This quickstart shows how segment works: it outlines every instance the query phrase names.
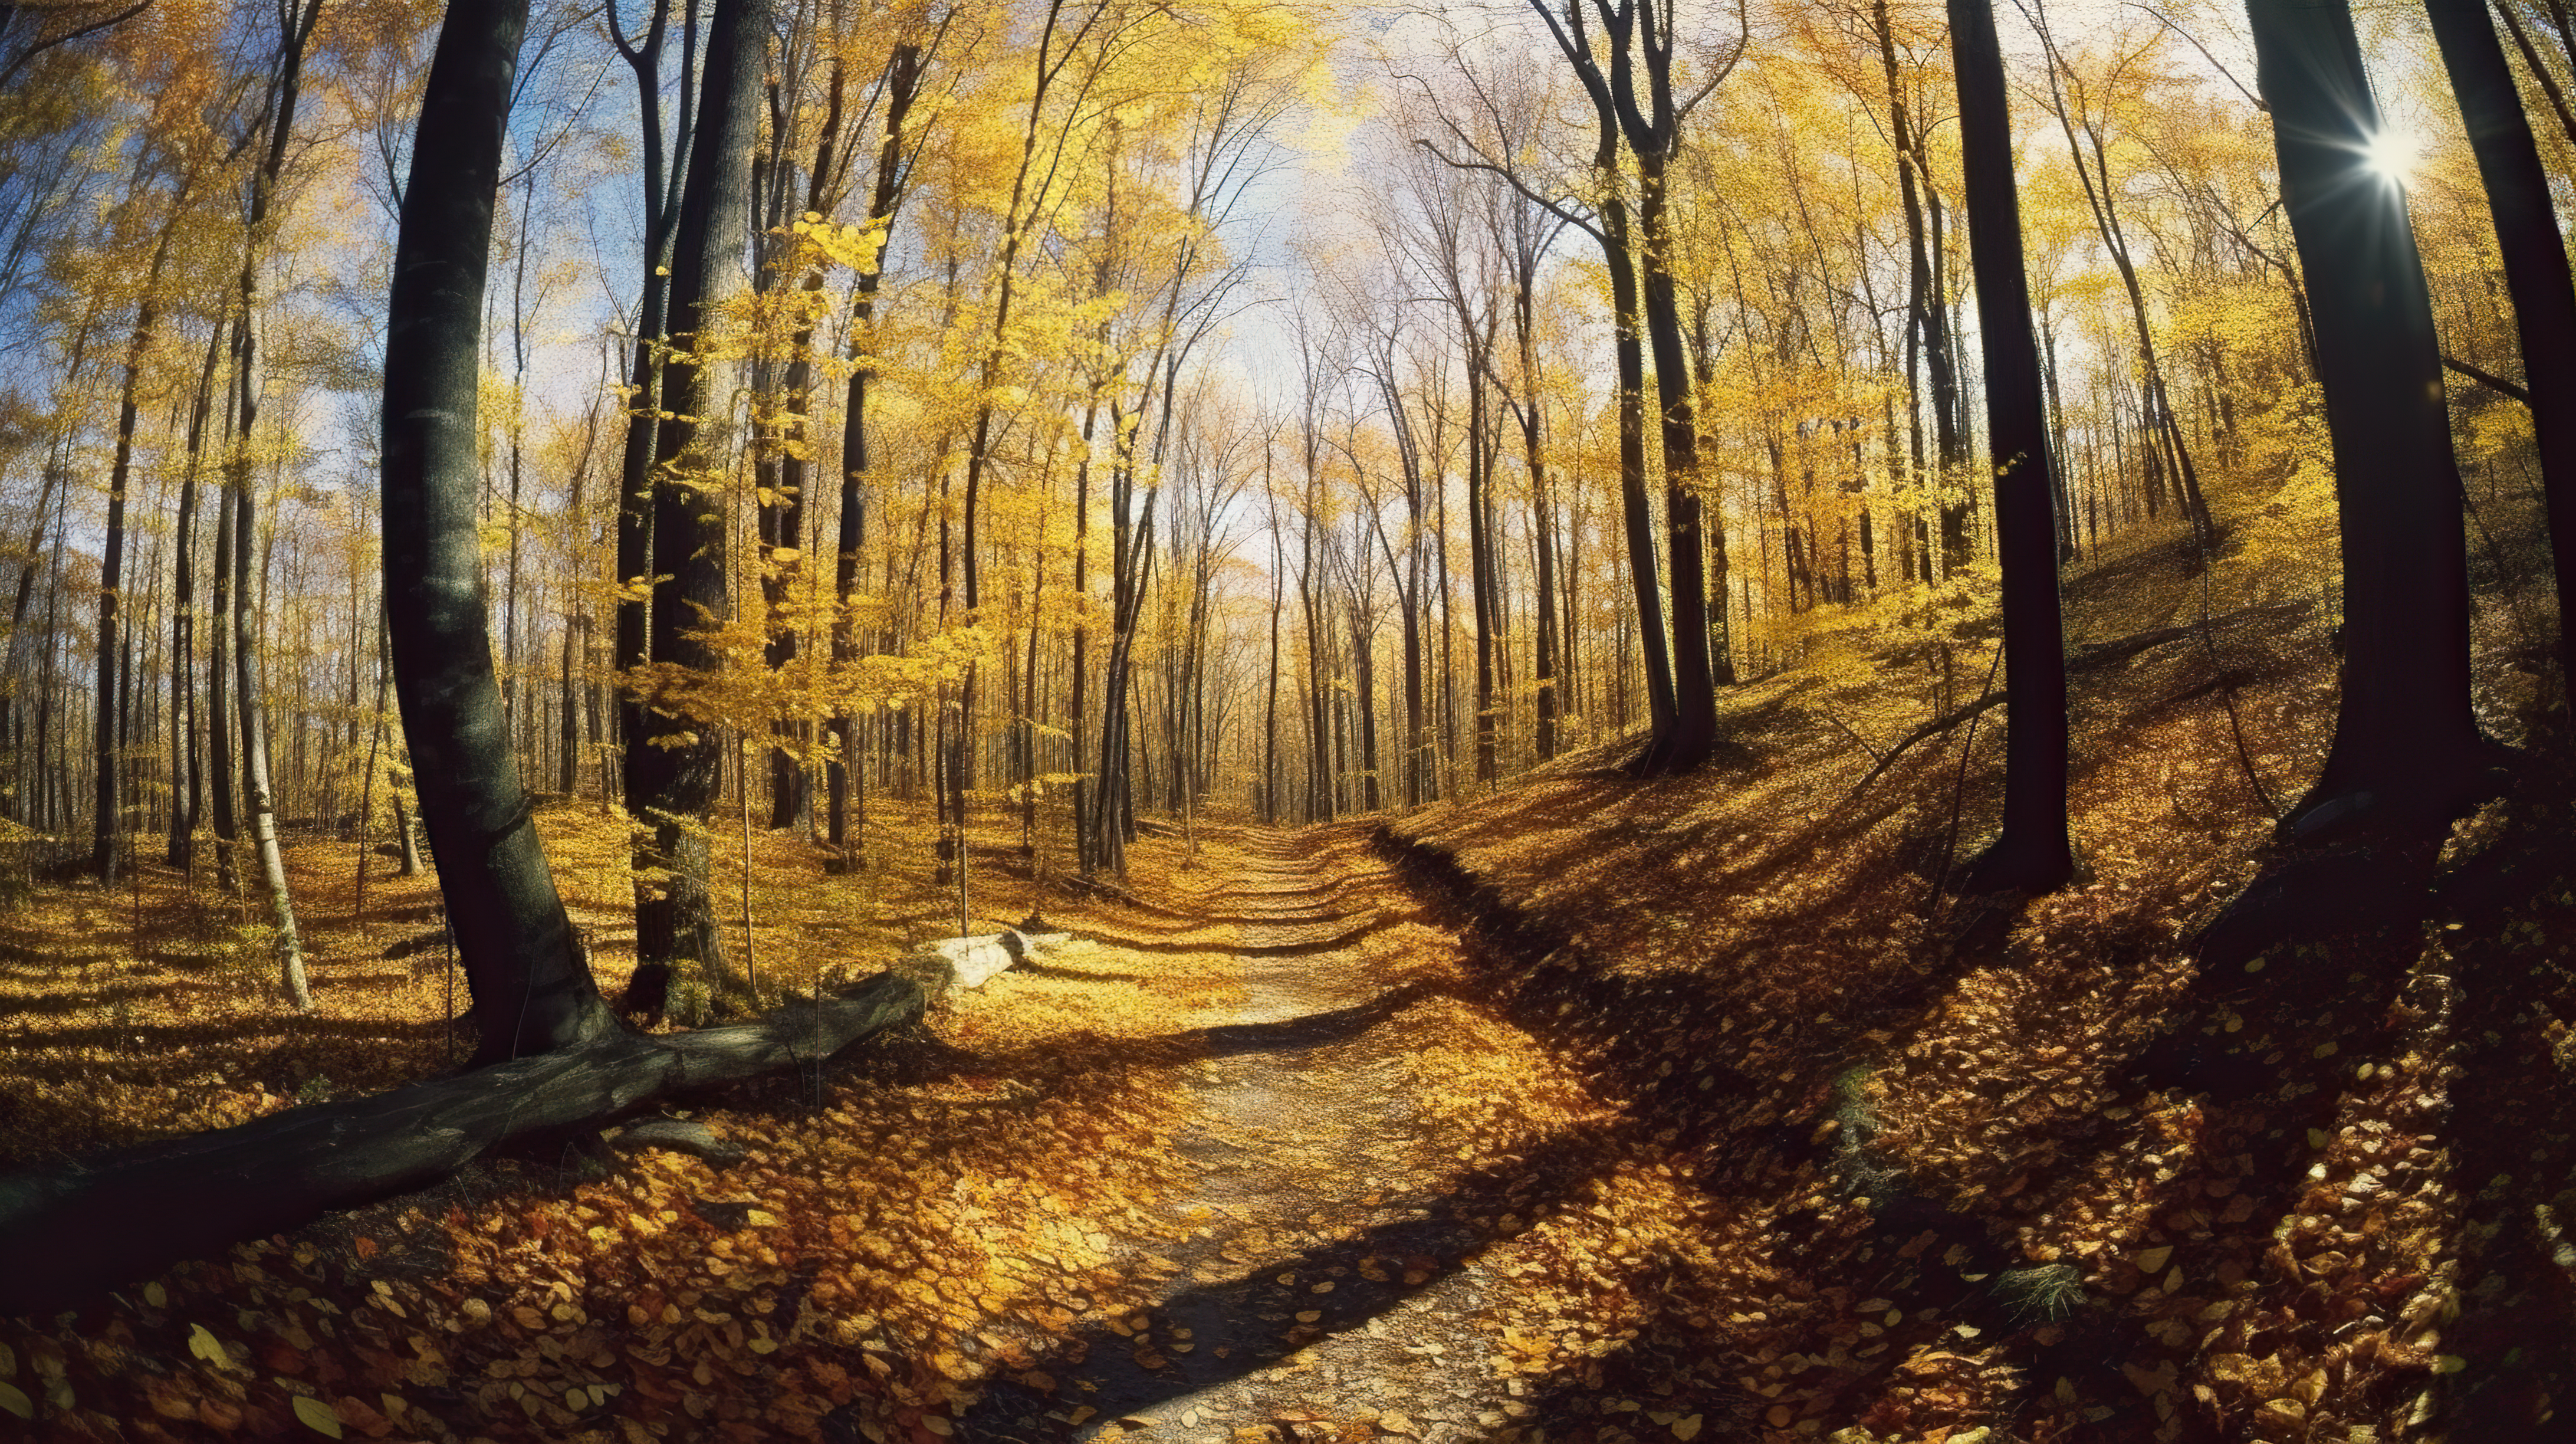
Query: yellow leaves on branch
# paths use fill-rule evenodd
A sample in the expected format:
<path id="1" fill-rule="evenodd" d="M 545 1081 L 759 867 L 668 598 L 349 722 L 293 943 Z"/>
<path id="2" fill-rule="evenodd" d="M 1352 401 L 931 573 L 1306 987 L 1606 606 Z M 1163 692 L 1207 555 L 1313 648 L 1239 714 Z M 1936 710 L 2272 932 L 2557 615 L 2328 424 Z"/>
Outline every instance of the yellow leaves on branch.
<path id="1" fill-rule="evenodd" d="M 860 274 L 872 272 L 877 268 L 890 228 L 887 222 L 847 224 L 825 220 L 812 212 L 791 227 L 795 236 L 823 262 Z"/>

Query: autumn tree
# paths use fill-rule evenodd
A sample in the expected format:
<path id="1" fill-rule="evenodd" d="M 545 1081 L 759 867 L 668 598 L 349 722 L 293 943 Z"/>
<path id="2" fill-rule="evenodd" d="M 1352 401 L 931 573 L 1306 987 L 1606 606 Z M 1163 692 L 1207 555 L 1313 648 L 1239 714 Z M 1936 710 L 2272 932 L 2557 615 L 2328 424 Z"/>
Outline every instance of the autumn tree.
<path id="1" fill-rule="evenodd" d="M 651 689 L 673 691 L 685 675 L 713 676 L 725 661 L 710 632 L 730 604 L 725 486 L 740 433 L 732 421 L 734 367 L 727 357 L 728 309 L 749 285 L 745 259 L 751 221 L 750 174 L 769 21 L 768 0 L 719 0 L 709 22 L 697 123 L 673 237 L 669 307 L 677 345 L 661 376 L 669 411 L 656 428 L 650 618 Z M 688 963 L 707 988 L 734 987 L 725 967 L 710 888 L 708 820 L 719 791 L 724 743 L 716 728 L 648 697 L 644 734 L 629 737 L 631 808 L 653 831 L 642 858 L 637 911 L 637 974 L 628 1005 L 658 1012 L 676 964 Z"/>
<path id="2" fill-rule="evenodd" d="M 494 668 L 477 499 L 481 487 L 478 409 L 482 314 L 502 147 L 529 0 L 452 0 L 428 77 L 402 210 L 385 353 L 383 461 L 384 581 L 396 689 L 452 928 L 474 1002 L 478 1064 L 595 1041 L 615 1027 L 573 934 L 534 826 Z"/>

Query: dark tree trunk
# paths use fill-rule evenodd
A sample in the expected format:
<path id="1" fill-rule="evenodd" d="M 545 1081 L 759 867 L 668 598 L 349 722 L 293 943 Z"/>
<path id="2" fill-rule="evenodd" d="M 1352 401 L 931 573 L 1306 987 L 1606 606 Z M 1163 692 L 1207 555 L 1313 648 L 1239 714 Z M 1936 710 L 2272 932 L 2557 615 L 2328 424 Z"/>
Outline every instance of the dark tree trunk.
<path id="1" fill-rule="evenodd" d="M 1132 828 L 1132 785 L 1129 772 L 1130 753 L 1132 649 L 1144 599 L 1150 583 L 1154 543 L 1154 508 L 1159 493 L 1150 490 L 1133 536 L 1117 549 L 1124 561 L 1113 569 L 1125 579 L 1113 609 L 1113 630 L 1105 673 L 1098 774 L 1101 780 L 1092 849 L 1095 866 L 1116 876 L 1125 876 L 1125 846 Z M 1123 515 L 1126 486 L 1116 486 L 1113 506 Z"/>
<path id="2" fill-rule="evenodd" d="M 661 119 L 661 58 L 668 34 L 670 0 L 657 0 L 645 34 L 632 41 L 618 28 L 618 6 L 605 8 L 614 41 L 636 77 L 641 125 L 645 227 L 644 262 L 629 383 L 631 408 L 619 469 L 616 575 L 622 590 L 615 609 L 611 665 L 620 676 L 630 676 L 650 659 L 650 579 L 654 574 L 654 467 L 664 402 L 664 362 L 669 316 L 671 246 L 694 133 L 695 92 L 689 84 L 695 53 L 699 6 L 685 3 L 680 72 L 681 101 L 666 155 Z M 653 731 L 644 699 L 629 685 L 621 689 L 618 712 L 619 790 L 637 825 L 645 821 L 641 806 L 644 739 Z"/>
<path id="3" fill-rule="evenodd" d="M 748 287 L 743 271 L 750 221 L 750 168 L 769 22 L 768 0 L 719 0 L 709 23 L 699 113 L 673 242 L 669 304 L 673 325 L 693 350 L 675 353 L 662 370 L 669 412 L 656 430 L 652 573 L 656 578 L 649 617 L 649 655 L 655 664 L 712 675 L 723 665 L 720 651 L 703 633 L 728 607 L 728 564 L 722 483 L 733 438 L 729 367 L 692 353 L 731 299 Z M 645 860 L 662 878 L 637 904 L 637 984 L 629 1002 L 657 1012 L 675 962 L 692 962 L 709 990 L 738 988 L 724 967 L 709 882 L 711 849 L 705 824 L 720 793 L 724 745 L 718 725 L 653 709 L 628 745 L 633 808 L 654 830 Z"/>
<path id="4" fill-rule="evenodd" d="M 1278 715 L 1281 625 L 1284 604 L 1284 555 L 1275 519 L 1270 529 L 1272 557 L 1271 570 L 1273 585 L 1272 608 L 1269 621 L 1269 655 L 1265 711 L 1260 819 L 1265 825 L 1276 825 L 1280 819 L 1278 796 L 1280 777 L 1278 749 Z M 1265 494 L 1268 489 L 1268 469 L 1265 464 Z"/>
<path id="5" fill-rule="evenodd" d="M 799 287 L 809 301 L 793 308 L 800 320 L 788 343 L 788 363 L 776 399 L 780 418 L 774 464 L 765 456 L 760 470 L 775 472 L 775 490 L 759 509 L 763 544 L 762 588 L 768 635 L 764 661 L 774 671 L 789 667 L 803 650 L 802 630 L 784 614 L 803 566 L 807 475 L 807 421 L 813 385 L 811 303 L 825 284 L 820 264 L 808 265 Z M 786 744 L 770 750 L 771 827 L 780 831 L 808 822 L 811 811 L 809 775 L 803 754 L 812 737 L 811 722 L 799 717 L 775 719 L 772 731 Z M 838 146 L 845 115 L 845 70 L 836 51 L 830 71 L 826 115 L 817 137 L 801 213 L 822 214 L 835 208 L 846 164 Z M 768 229 L 785 227 L 784 203 L 791 179 L 781 145 L 773 138 L 775 172 Z M 783 282 L 788 256 L 774 259 L 764 284 Z M 773 107 L 784 110 L 773 87 Z"/>
<path id="6" fill-rule="evenodd" d="M 865 355 L 866 336 L 882 274 L 880 262 L 861 272 L 854 287 L 850 374 L 845 407 L 835 566 L 834 661 L 844 663 L 857 659 L 858 650 L 851 610 L 858 595 L 862 552 L 865 545 L 870 458 L 867 423 L 870 368 Z M 922 77 L 924 54 L 920 46 L 907 43 L 894 48 L 886 74 L 886 122 L 870 204 L 869 224 L 890 226 L 902 199 L 905 170 L 905 125 Z M 832 722 L 837 744 L 827 764 L 827 840 L 836 847 L 851 848 L 854 805 L 863 789 L 853 718 L 842 712 Z"/>
<path id="7" fill-rule="evenodd" d="M 141 371 L 158 315 L 158 286 L 176 217 L 155 248 L 129 342 L 120 396 L 116 443 L 111 472 L 98 605 L 94 715 L 93 869 L 103 886 L 113 883 L 122 862 L 122 751 L 119 734 L 122 690 L 118 673 L 126 505 Z"/>
<path id="8" fill-rule="evenodd" d="M 1583 0 L 1562 0 L 1562 11 L 1550 9 L 1550 0 L 1530 0 L 1593 104 L 1598 135 L 1592 170 L 1603 194 L 1595 237 L 1602 250 L 1612 289 L 1619 426 L 1621 503 L 1628 569 L 1636 605 L 1650 722 L 1646 759 L 1657 759 L 1669 752 L 1679 721 L 1672 660 L 1664 620 L 1650 504 L 1645 485 L 1644 434 L 1644 366 L 1636 265 L 1619 167 L 1622 100 L 1601 68 L 1588 35 Z M 1628 34 L 1624 27 L 1608 36 L 1615 65 L 1626 67 Z M 1624 5 L 1602 18 L 1624 17 L 1632 25 L 1634 13 Z"/>
<path id="9" fill-rule="evenodd" d="M 1470 560 L 1471 608 L 1476 654 L 1474 741 L 1475 781 L 1489 789 L 1498 777 L 1498 729 L 1495 652 L 1496 636 L 1495 560 L 1492 555 L 1490 477 L 1493 449 L 1488 444 L 1489 415 L 1484 374 L 1490 359 L 1492 340 L 1490 324 L 1481 333 L 1470 324 L 1462 338 L 1469 354 L 1466 376 L 1469 422 L 1465 497 Z"/>
<path id="10" fill-rule="evenodd" d="M 2322 776 L 2283 822 L 2288 836 L 2311 841 L 2362 819 L 2402 828 L 2436 825 L 2473 802 L 2482 784 L 2480 740 L 2470 709 L 2469 614 L 2462 511 L 2430 302 L 2399 188 L 2364 171 L 2359 160 L 2380 124 L 2346 5 L 2248 0 L 2261 90 L 2272 112 L 2282 189 L 2314 313 L 2320 373 L 2336 466 L 2343 566 L 2345 666 L 2335 737 Z"/>
<path id="11" fill-rule="evenodd" d="M 1378 768 L 1375 679 L 1373 661 L 1374 620 L 1354 606 L 1350 625 L 1354 655 L 1356 724 L 1361 762 L 1359 809 L 1364 812 L 1377 812 L 1383 804 Z"/>
<path id="12" fill-rule="evenodd" d="M 2001 834 L 1965 875 L 1968 890 L 2046 893 L 2063 884 L 2073 871 L 2067 829 L 2068 726 L 2053 512 L 2055 485 L 2044 392 L 2024 266 L 2005 75 L 1989 0 L 1948 0 L 1960 106 L 1962 159 L 1995 482 L 1995 515 L 2002 574 L 2008 717 L 2004 815 Z"/>
<path id="13" fill-rule="evenodd" d="M 184 871 L 193 869 L 194 836 L 204 802 L 197 729 L 198 719 L 194 667 L 196 521 L 199 508 L 199 471 L 220 356 L 223 327 L 211 326 L 207 352 L 192 406 L 181 482 L 174 553 L 174 600 L 172 620 L 171 696 L 174 731 L 174 793 L 166 857 L 169 864 Z"/>
<path id="14" fill-rule="evenodd" d="M 225 893 L 238 892 L 238 821 L 236 803 L 237 772 L 234 765 L 233 648 L 234 535 L 235 488 L 228 481 L 219 487 L 215 531 L 208 693 L 208 749 L 218 886 Z"/>
<path id="15" fill-rule="evenodd" d="M 478 1065 L 595 1041 L 615 1029 L 571 929 L 531 817 L 494 672 L 476 507 L 479 484 L 477 385 L 483 297 L 504 127 L 529 0 L 452 0 L 427 79 L 397 244 L 385 356 L 383 424 L 384 580 L 394 682 L 421 807 L 437 859 L 441 891 L 475 1008 Z"/>
<path id="16" fill-rule="evenodd" d="M 1710 656 L 1703 503 L 1698 491 L 1699 471 L 1695 407 L 1673 273 L 1662 156 L 1641 158 L 1641 228 L 1643 232 L 1643 310 L 1656 371 L 1665 475 L 1672 617 L 1672 656 L 1675 723 L 1667 738 L 1647 755 L 1650 770 L 1669 774 L 1687 771 L 1708 762 L 1717 742 L 1714 676 Z M 1676 143 L 1665 71 L 1653 67 L 1654 105 L 1660 117 L 1655 128 L 1667 148 Z"/>
<path id="17" fill-rule="evenodd" d="M 2576 295 L 2547 177 L 2518 90 L 2482 0 L 2427 0 L 2428 13 L 2459 103 L 2490 206 L 2517 323 L 2543 478 L 2559 603 L 2562 682 L 2576 698 Z"/>
<path id="18" fill-rule="evenodd" d="M 1885 0 L 1876 0 L 1871 19 L 1880 48 L 1890 110 L 1890 135 L 1897 152 L 1900 201 L 1908 237 L 1910 353 L 1918 344 L 1931 381 L 1939 494 L 1940 547 L 1943 573 L 1965 565 L 1973 557 L 1965 506 L 1948 500 L 1946 488 L 1964 481 L 1958 474 L 1967 457 L 1958 425 L 1958 387 L 1946 310 L 1941 303 L 1936 270 L 1938 236 L 1927 241 L 1926 200 L 1917 186 L 1929 183 L 1922 142 L 1905 102 L 1891 25 Z M 1909 403 L 1915 429 L 1913 448 L 1919 478 L 1922 448 L 1918 404 Z M 1923 560 L 1924 580 L 1932 580 L 1929 554 Z M 1908 376 L 1911 383 L 1913 357 L 1909 355 Z"/>

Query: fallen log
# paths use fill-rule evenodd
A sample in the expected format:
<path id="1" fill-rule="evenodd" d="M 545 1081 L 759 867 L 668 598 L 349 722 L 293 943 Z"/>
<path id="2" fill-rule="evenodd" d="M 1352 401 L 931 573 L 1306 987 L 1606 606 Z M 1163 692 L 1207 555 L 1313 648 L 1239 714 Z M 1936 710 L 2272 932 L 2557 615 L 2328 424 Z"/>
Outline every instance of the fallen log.
<path id="1" fill-rule="evenodd" d="M 0 1316 L 34 1315 L 72 1307 L 99 1291 L 145 1278 L 173 1263 L 304 1224 L 323 1214 L 428 1186 L 490 1150 L 518 1141 L 613 1124 L 668 1097 L 819 1061 L 922 1012 L 930 992 L 916 977 L 883 973 L 811 1000 L 793 1002 L 756 1021 L 662 1036 L 622 1033 L 584 1048 L 535 1055 L 362 1099 L 298 1107 L 235 1127 L 124 1149 L 62 1167 L 0 1175 Z"/>
<path id="2" fill-rule="evenodd" d="M 929 968 L 933 981 L 941 978 L 937 970 L 943 967 L 945 987 L 976 988 L 1022 961 L 1034 960 L 1072 940 L 1069 933 L 1029 933 L 1014 929 L 1000 933 L 949 938 L 925 945 L 917 954 Z"/>

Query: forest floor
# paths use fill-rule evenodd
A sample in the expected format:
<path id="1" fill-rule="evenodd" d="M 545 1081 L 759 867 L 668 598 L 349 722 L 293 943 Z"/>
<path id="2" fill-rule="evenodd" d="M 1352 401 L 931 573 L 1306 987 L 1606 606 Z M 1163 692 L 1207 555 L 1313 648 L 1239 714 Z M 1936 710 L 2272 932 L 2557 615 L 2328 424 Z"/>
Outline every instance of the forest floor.
<path id="1" fill-rule="evenodd" d="M 1221 826 L 1139 840 L 1130 894 L 1089 899 L 1035 884 L 1013 848 L 977 850 L 978 929 L 1013 920 L 1037 903 L 1075 942 L 936 1006 L 925 1024 L 818 1072 L 722 1091 L 682 1111 L 746 1154 L 728 1166 L 671 1153 L 497 1160 L 443 1186 L 178 1267 L 71 1315 L 0 1323 L 0 1403 L 44 1437 L 259 1439 L 331 1432 L 390 1439 L 1058 1439 L 1157 1429 L 1171 1439 L 1477 1438 L 1546 1420 L 1597 1390 L 1526 1366 L 1555 1331 L 1608 1349 L 1645 1305 L 1606 1277 L 1684 1220 L 1692 1205 L 1566 1065 L 1473 999 L 1469 963 L 1357 826 L 1298 833 Z M 8 917 L 0 1002 L 0 1119 L 10 1165 L 45 1165 L 92 1147 L 218 1126 L 314 1099 L 390 1087 L 459 1058 L 444 944 L 428 879 L 375 879 L 361 927 L 347 848 L 312 843 L 293 851 L 318 1008 L 299 1018 L 279 1008 L 263 930 L 157 868 L 114 898 L 77 885 L 40 887 Z M 906 865 L 832 877 L 814 848 L 756 836 L 753 912 L 772 988 L 833 981 L 937 931 L 951 898 Z M 618 945 L 616 829 L 593 808 L 552 807 L 540 819 L 569 899 L 601 952 Z M 1638 1397 L 1600 1393 L 1597 1407 L 1687 1439 L 1744 1406 L 1712 1373 L 1682 1369 Z"/>
<path id="2" fill-rule="evenodd" d="M 1729 756 L 1699 777 L 1639 784 L 1596 748 L 1470 800 L 1317 828 L 1149 831 L 1123 892 L 1075 890 L 997 814 L 977 825 L 975 930 L 1038 912 L 1078 940 L 829 1065 L 690 1100 L 683 1110 L 743 1153 L 724 1165 L 663 1151 L 492 1160 L 441 1186 L 175 1268 L 70 1315 L 0 1322 L 0 1434 L 141 1439 L 967 1439 L 1772 1441 L 2537 1440 L 2567 1435 L 2576 1376 L 2576 935 L 2576 787 L 2549 761 L 2420 857 L 2282 854 L 2267 833 L 2328 731 L 2335 692 L 2323 609 L 2292 595 L 2213 597 L 2175 545 L 2107 557 L 2067 589 L 2075 651 L 2226 616 L 2076 673 L 2078 880 L 2031 904 L 1956 898 L 1943 887 L 1998 810 L 1996 727 L 1918 728 L 1971 705 L 1991 633 L 1940 615 L 1728 692 Z M 276 1001 L 265 936 L 233 902 L 153 867 L 130 889 L 35 885 L 0 917 L 0 1165 L 29 1165 L 403 1083 L 462 1056 L 431 880 L 352 881 L 356 848 L 309 839 L 292 851 L 318 1006 L 299 1018 Z M 857 977 L 955 926 L 916 818 L 882 807 L 867 867 L 839 876 L 797 836 L 750 838 L 749 941 L 773 996 Z M 629 937 L 623 826 L 591 805 L 556 805 L 539 822 L 606 982 Z M 2558 756 L 2536 637 L 2490 605 L 2479 625 L 2482 716 L 2536 759 Z M 2231 900 L 2306 868 L 2353 880 L 2323 910 L 2279 915 L 2298 940 L 2191 949 Z M 741 885 L 742 842 L 722 840 L 717 871 Z"/>

